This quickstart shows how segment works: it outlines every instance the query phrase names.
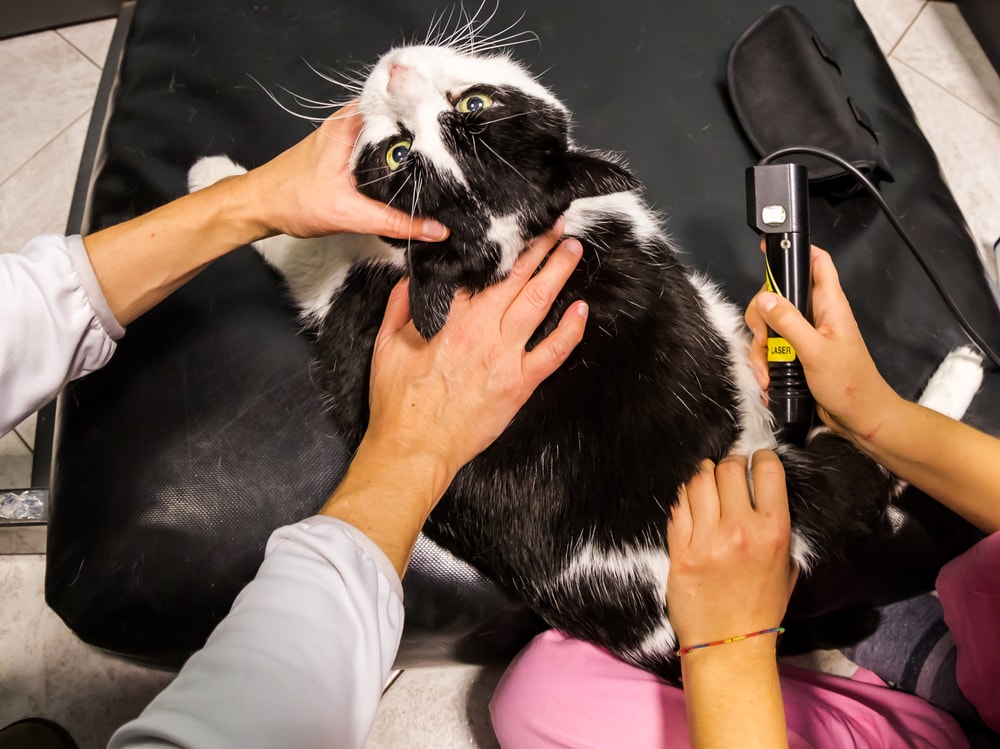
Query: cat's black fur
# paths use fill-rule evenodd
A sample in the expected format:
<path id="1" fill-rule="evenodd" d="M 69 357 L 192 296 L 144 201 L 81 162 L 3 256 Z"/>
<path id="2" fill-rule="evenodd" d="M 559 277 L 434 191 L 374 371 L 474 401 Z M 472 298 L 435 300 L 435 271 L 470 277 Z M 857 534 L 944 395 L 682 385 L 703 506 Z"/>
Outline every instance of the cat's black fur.
<path id="1" fill-rule="evenodd" d="M 665 546 L 666 524 L 680 485 L 693 476 L 701 460 L 726 457 L 740 433 L 738 393 L 730 374 L 731 346 L 707 318 L 705 304 L 665 237 L 639 237 L 627 217 L 608 214 L 577 235 L 585 247 L 583 259 L 538 334 L 550 332 L 571 300 L 584 298 L 591 307 L 585 337 L 563 367 L 543 383 L 497 442 L 462 470 L 424 529 L 431 537 L 523 597 L 553 626 L 604 646 L 636 664 L 674 678 L 677 664 L 669 650 L 645 648 L 641 643 L 660 626 L 666 614 L 661 583 L 641 567 L 625 574 L 598 566 L 567 576 L 566 566 L 587 544 L 606 552 Z M 406 167 L 421 174 L 421 190 L 416 196 L 405 183 L 405 171 L 373 183 L 367 175 L 383 167 L 387 142 L 365 146 L 356 171 L 369 196 L 409 207 L 452 228 L 445 244 L 410 245 L 407 254 L 412 284 L 411 308 L 421 333 L 430 338 L 442 325 L 456 288 L 481 289 L 496 280 L 500 250 L 486 243 L 488 216 L 518 213 L 525 238 L 545 231 L 576 199 L 640 189 L 634 178 L 616 161 L 569 147 L 565 113 L 516 91 L 488 89 L 501 106 L 481 113 L 441 117 L 441 129 L 471 184 L 468 191 L 443 178 L 415 152 Z M 783 446 L 794 526 L 802 531 L 816 553 L 826 558 L 879 525 L 890 497 L 886 473 L 838 437 L 823 434 L 803 450 Z M 354 267 L 316 334 L 320 365 L 333 409 L 353 446 L 361 439 L 367 420 L 368 359 L 387 297 L 400 272 L 386 265 L 365 264 Z M 532 112 L 531 116 L 490 123 L 492 113 Z M 492 148 L 471 148 L 473 136 Z"/>
<path id="2" fill-rule="evenodd" d="M 680 486 L 693 476 L 703 459 L 721 460 L 739 444 L 745 451 L 774 444 L 759 409 L 760 392 L 749 375 L 745 340 L 732 322 L 740 316 L 685 268 L 639 195 L 641 186 L 618 161 L 571 145 L 568 114 L 558 101 L 485 79 L 454 96 L 487 93 L 493 106 L 466 113 L 444 103 L 437 119 L 442 141 L 465 179 L 465 186 L 421 150 L 419 136 L 403 127 L 378 142 L 361 140 L 355 171 L 360 190 L 372 197 L 437 219 L 452 229 L 448 240 L 439 244 L 391 242 L 405 253 L 413 318 L 421 334 L 430 338 L 442 327 L 457 288 L 482 289 L 503 277 L 505 246 L 488 238 L 493 218 L 516 216 L 516 249 L 567 213 L 567 230 L 582 241 L 585 254 L 534 340 L 551 331 L 571 301 L 585 298 L 590 308 L 585 337 L 565 364 L 542 384 L 498 440 L 462 470 L 426 525 L 429 536 L 526 600 L 552 626 L 604 646 L 626 660 L 672 679 L 678 676 L 675 641 L 665 608 L 666 526 Z M 826 432 L 803 448 L 780 446 L 788 478 L 795 556 L 803 564 L 833 556 L 881 526 L 890 497 L 889 475 L 846 442 Z M 369 361 L 390 289 L 405 270 L 381 256 L 355 262 L 321 319 L 310 318 L 317 345 L 318 371 L 350 448 L 358 445 L 368 421 Z M 401 138 L 413 145 L 399 169 L 387 168 L 387 154 Z M 755 422 L 767 438 L 750 436 Z"/>

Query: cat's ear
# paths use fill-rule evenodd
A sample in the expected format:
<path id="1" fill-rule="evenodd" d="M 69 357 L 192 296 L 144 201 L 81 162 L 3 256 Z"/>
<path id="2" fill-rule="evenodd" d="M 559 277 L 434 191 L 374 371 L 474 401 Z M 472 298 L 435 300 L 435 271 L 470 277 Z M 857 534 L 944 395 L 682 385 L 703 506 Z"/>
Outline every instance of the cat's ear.
<path id="1" fill-rule="evenodd" d="M 569 173 L 569 200 L 640 189 L 642 184 L 621 164 L 605 155 L 583 151 L 571 151 L 566 154 L 566 163 Z"/>
<path id="2" fill-rule="evenodd" d="M 429 264 L 422 264 L 415 267 L 411 262 L 411 272 L 409 290 L 410 314 L 418 333 L 426 340 L 433 338 L 445 324 L 455 295 L 459 287 L 449 274 L 442 273 Z"/>

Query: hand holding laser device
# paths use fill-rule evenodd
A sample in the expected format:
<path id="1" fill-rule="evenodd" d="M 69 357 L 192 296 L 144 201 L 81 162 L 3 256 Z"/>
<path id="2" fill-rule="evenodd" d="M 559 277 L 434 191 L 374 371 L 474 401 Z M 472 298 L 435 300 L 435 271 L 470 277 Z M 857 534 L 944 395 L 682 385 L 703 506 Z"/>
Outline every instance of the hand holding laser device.
<path id="1" fill-rule="evenodd" d="M 811 322 L 811 276 L 810 255 L 808 175 L 806 167 L 800 164 L 768 164 L 751 167 L 746 171 L 747 219 L 749 226 L 765 236 L 766 288 L 786 298 Z M 781 440 L 801 444 L 811 427 L 814 413 L 814 401 L 807 386 L 802 366 L 792 345 L 769 329 L 768 354 L 770 382 L 768 392 L 769 406 Z"/>

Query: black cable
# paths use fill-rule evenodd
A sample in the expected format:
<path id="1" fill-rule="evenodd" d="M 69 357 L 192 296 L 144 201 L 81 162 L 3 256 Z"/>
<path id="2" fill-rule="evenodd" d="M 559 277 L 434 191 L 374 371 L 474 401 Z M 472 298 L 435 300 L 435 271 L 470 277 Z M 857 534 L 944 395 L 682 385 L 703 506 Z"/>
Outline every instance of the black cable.
<path id="1" fill-rule="evenodd" d="M 1000 358 L 975 330 L 959 309 L 937 274 L 929 265 L 903 227 L 876 186 L 859 170 L 849 162 L 838 155 L 820 148 L 805 146 L 796 146 L 779 149 L 760 160 L 759 165 L 766 165 L 779 158 L 795 154 L 808 154 L 834 162 L 852 174 L 871 195 L 925 272 L 929 279 L 968 337 L 993 363 L 996 367 L 1000 368 Z"/>

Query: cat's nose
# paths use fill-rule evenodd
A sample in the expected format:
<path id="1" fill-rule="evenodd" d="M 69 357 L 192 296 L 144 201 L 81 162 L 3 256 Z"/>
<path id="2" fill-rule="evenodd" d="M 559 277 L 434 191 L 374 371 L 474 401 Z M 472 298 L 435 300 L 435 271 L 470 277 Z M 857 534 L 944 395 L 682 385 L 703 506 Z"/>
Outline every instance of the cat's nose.
<path id="1" fill-rule="evenodd" d="M 389 74 L 389 79 L 387 87 L 390 92 L 398 91 L 402 87 L 406 85 L 408 80 L 412 78 L 412 69 L 399 63 L 395 63 L 390 67 Z"/>

